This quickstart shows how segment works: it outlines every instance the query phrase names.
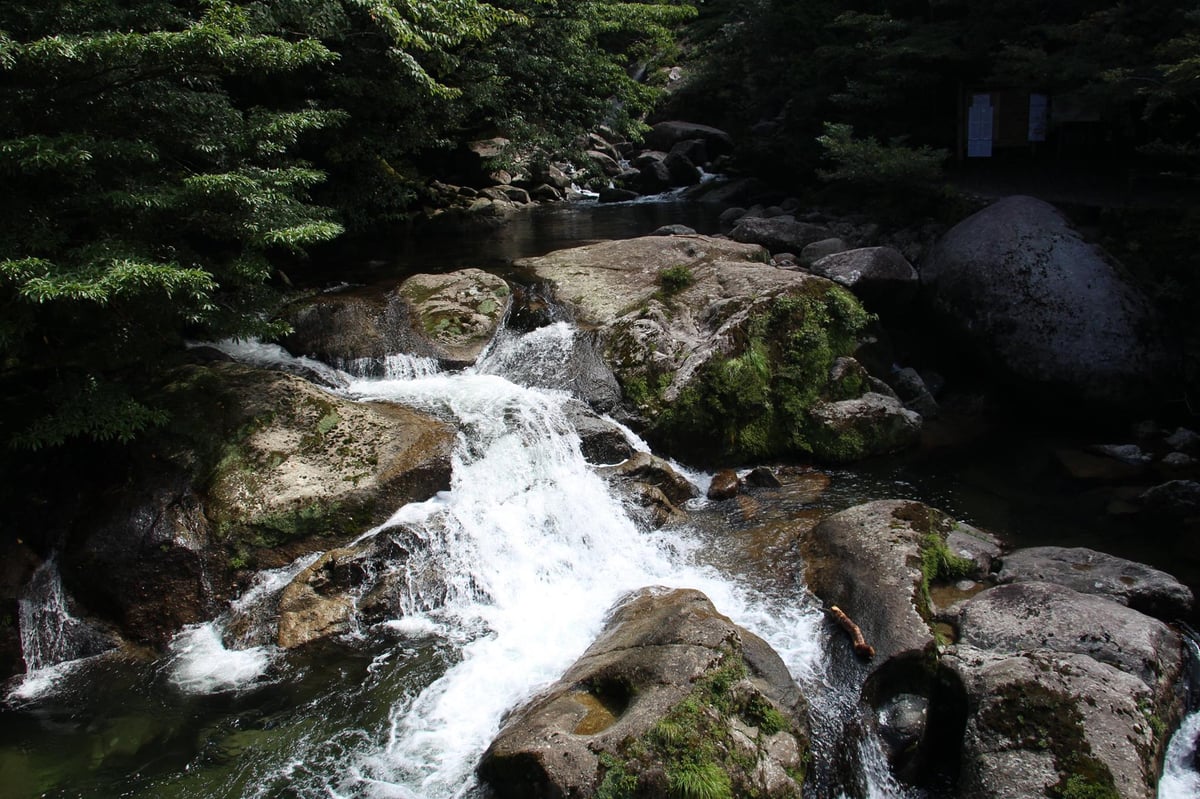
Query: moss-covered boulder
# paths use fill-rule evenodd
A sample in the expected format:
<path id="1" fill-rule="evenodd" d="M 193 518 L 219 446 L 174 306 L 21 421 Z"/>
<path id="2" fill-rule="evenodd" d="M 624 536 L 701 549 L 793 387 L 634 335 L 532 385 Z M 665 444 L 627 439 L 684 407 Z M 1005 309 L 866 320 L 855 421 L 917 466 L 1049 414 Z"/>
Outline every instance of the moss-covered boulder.
<path id="1" fill-rule="evenodd" d="M 705 595 L 693 590 L 644 589 L 621 602 L 600 637 L 557 682 L 512 715 L 482 758 L 479 773 L 500 798 L 599 797 L 631 799 L 672 796 L 799 798 L 804 781 L 808 742 L 805 702 L 782 660 L 766 643 L 717 612 Z"/>
<path id="2" fill-rule="evenodd" d="M 511 292 L 506 282 L 501 278 L 478 269 L 464 269 L 452 273 L 435 275 L 419 274 L 406 279 L 396 290 L 397 296 L 406 303 L 418 346 L 412 354 L 434 357 L 451 366 L 461 366 L 473 363 L 491 341 L 503 322 L 511 301 Z"/>
<path id="3" fill-rule="evenodd" d="M 620 381 L 628 409 L 652 442 L 672 455 L 703 463 L 749 461 L 783 455 L 843 461 L 891 450 L 911 442 L 911 437 L 871 438 L 872 431 L 889 429 L 889 424 L 863 426 L 850 456 L 825 418 L 814 411 L 820 403 L 860 398 L 868 387 L 858 372 L 833 368 L 838 358 L 852 353 L 870 317 L 849 291 L 824 278 L 766 266 L 767 253 L 761 246 L 695 235 L 615 240 L 518 261 L 552 286 L 558 299 L 570 307 L 579 323 L 599 329 L 605 358 Z M 898 408 L 884 410 L 918 425 Z"/>
<path id="4" fill-rule="evenodd" d="M 63 558 L 64 580 L 72 594 L 91 611 L 115 621 L 130 638 L 161 645 L 182 625 L 203 620 L 217 613 L 234 590 L 234 576 L 245 567 L 281 566 L 303 553 L 332 547 L 387 519 L 401 504 L 429 497 L 449 484 L 454 433 L 446 424 L 396 405 L 357 403 L 325 392 L 298 377 L 229 363 L 183 366 L 160 392 L 161 403 L 172 411 L 171 424 L 131 453 L 123 471 L 103 481 L 102 498 L 109 498 L 76 523 Z"/>

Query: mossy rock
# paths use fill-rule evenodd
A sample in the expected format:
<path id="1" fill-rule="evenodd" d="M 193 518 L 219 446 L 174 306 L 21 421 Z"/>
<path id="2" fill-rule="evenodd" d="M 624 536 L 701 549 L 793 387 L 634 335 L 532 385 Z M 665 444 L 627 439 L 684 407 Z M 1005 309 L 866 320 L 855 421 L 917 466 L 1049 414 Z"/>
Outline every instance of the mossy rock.
<path id="1" fill-rule="evenodd" d="M 180 367 L 160 390 L 157 400 L 171 412 L 171 422 L 128 451 L 124 469 L 90 510 L 86 524 L 76 523 L 63 559 L 64 579 L 74 597 L 118 626 L 129 639 L 163 645 L 181 626 L 216 616 L 234 592 L 234 574 L 244 568 L 281 566 L 306 553 L 336 545 L 386 520 L 401 504 L 428 498 L 449 484 L 454 433 L 446 424 L 396 405 L 356 403 L 325 392 L 294 376 L 228 363 Z"/>
<path id="2" fill-rule="evenodd" d="M 420 274 L 409 277 L 397 288 L 396 295 L 407 305 L 413 333 L 423 339 L 415 354 L 432 356 L 452 365 L 466 365 L 474 362 L 498 331 L 507 313 L 511 300 L 511 290 L 502 278 L 478 269 L 465 269 L 445 274 Z"/>
<path id="3" fill-rule="evenodd" d="M 597 641 L 551 688 L 514 713 L 483 757 L 479 774 L 501 798 L 539 796 L 596 796 L 608 799 L 646 799 L 667 796 L 755 797 L 800 797 L 808 759 L 807 707 L 782 660 L 760 639 L 735 625 L 715 610 L 706 597 L 694 590 L 644 589 L 622 601 Z"/>

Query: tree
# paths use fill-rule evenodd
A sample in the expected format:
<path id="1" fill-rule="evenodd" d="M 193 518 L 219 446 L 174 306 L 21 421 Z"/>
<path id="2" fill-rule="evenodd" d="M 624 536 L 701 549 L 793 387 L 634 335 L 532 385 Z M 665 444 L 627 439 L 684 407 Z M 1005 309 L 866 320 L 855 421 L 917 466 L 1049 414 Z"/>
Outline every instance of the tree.
<path id="1" fill-rule="evenodd" d="M 306 196 L 323 174 L 290 154 L 302 135 L 337 121 L 336 112 L 273 102 L 269 82 L 276 76 L 321 68 L 335 55 L 310 37 L 290 39 L 260 31 L 253 8 L 218 0 L 200 3 L 51 3 L 14 1 L 0 9 L 0 168 L 5 188 L 0 203 L 0 382 L 8 442 L 32 448 L 77 436 L 126 440 L 164 417 L 138 397 L 138 381 L 179 345 L 185 332 L 208 337 L 270 332 L 258 295 L 271 270 L 270 256 L 334 237 L 342 230 L 329 211 L 312 204 Z"/>

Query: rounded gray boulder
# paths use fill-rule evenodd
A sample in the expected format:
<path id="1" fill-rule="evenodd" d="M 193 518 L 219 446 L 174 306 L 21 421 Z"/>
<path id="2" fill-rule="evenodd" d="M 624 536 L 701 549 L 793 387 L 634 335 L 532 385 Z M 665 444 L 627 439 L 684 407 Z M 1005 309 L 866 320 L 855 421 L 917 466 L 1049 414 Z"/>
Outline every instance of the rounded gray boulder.
<path id="1" fill-rule="evenodd" d="M 1063 392 L 1070 399 L 1122 406 L 1147 399 L 1151 389 L 1164 374 L 1164 350 L 1155 329 L 1152 308 L 1142 293 L 1127 281 L 1121 270 L 1099 247 L 1085 241 L 1053 206 L 1031 197 L 1013 196 L 999 201 L 959 223 L 944 236 L 921 267 L 920 277 L 936 308 L 948 316 L 980 353 L 1032 388 Z"/>

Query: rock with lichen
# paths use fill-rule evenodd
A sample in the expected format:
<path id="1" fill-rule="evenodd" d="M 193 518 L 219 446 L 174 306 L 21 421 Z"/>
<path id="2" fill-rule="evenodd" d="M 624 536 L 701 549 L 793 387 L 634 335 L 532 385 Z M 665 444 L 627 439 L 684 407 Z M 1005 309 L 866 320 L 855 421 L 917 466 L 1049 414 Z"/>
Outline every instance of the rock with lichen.
<path id="1" fill-rule="evenodd" d="M 504 279 L 478 269 L 465 269 L 443 274 L 418 274 L 410 277 L 393 289 L 363 288 L 314 296 L 291 304 L 283 316 L 294 330 L 283 341 L 290 351 L 311 356 L 359 374 L 383 376 L 387 357 L 399 354 L 436 359 L 445 366 L 458 367 L 473 363 L 498 332 L 511 304 L 511 291 Z"/>
<path id="2" fill-rule="evenodd" d="M 820 403 L 861 398 L 869 388 L 861 371 L 835 369 L 835 364 L 857 348 L 859 334 L 871 319 L 851 293 L 827 279 L 767 266 L 763 247 L 703 236 L 680 235 L 605 242 L 518 261 L 551 285 L 558 300 L 569 307 L 579 324 L 597 329 L 604 356 L 622 386 L 627 413 L 653 443 L 671 455 L 696 462 L 745 461 L 775 456 L 804 456 L 830 460 L 849 460 L 892 450 L 911 442 L 912 436 L 893 435 L 893 427 L 921 423 L 901 407 L 853 406 L 845 411 L 869 410 L 877 424 L 856 426 L 860 436 L 848 458 L 829 417 L 816 412 Z M 888 436 L 873 437 L 875 430 L 886 431 Z M 843 414 L 833 421 L 848 426 Z"/>
<path id="3" fill-rule="evenodd" d="M 1181 636 L 1164 624 L 1103 596 L 1082 593 L 1050 583 L 1028 582 L 997 586 L 965 602 L 961 613 L 959 641 L 945 652 L 940 661 L 941 704 L 946 708 L 945 726 L 963 730 L 955 756 L 961 764 L 959 795 L 992 799 L 1021 796 L 1107 797 L 1113 799 L 1153 799 L 1169 733 L 1183 717 L 1184 699 L 1180 685 L 1184 662 Z"/>
<path id="4" fill-rule="evenodd" d="M 784 663 L 766 643 L 719 613 L 702 593 L 688 589 L 642 589 L 620 602 L 601 635 L 558 681 L 513 713 L 483 756 L 478 773 L 499 798 L 622 796 L 640 799 L 667 796 L 713 795 L 717 796 L 800 797 L 805 776 L 809 737 L 804 699 Z M 705 785 L 714 792 L 696 794 Z"/>

